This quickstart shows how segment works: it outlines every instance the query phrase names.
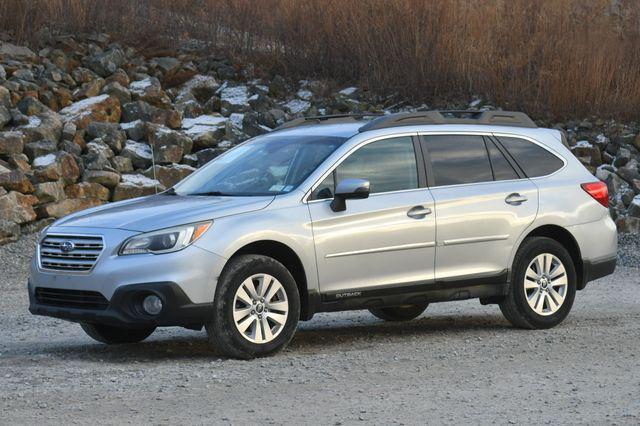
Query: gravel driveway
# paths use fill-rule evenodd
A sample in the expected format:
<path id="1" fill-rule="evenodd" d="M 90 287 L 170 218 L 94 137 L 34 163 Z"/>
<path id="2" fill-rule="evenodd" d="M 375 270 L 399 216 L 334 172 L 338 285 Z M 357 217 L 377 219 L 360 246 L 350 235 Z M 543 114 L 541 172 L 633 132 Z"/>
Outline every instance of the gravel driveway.
<path id="1" fill-rule="evenodd" d="M 243 424 L 335 424 L 496 423 L 504 424 L 538 423 L 640 424 L 640 279 L 638 238 L 627 238 L 621 250 L 622 265 L 614 275 L 590 284 L 576 299 L 573 312 L 558 329 L 526 332 L 509 327 L 496 306 L 481 306 L 476 300 L 431 305 L 420 319 L 401 324 L 383 323 L 365 311 L 318 315 L 310 322 L 302 323 L 291 345 L 282 353 L 267 359 L 244 361 L 222 359 L 207 343 L 205 333 L 176 329 L 161 329 L 143 343 L 113 348 L 93 342 L 76 324 L 29 315 L 26 290 L 27 266 L 34 241 L 33 236 L 0 249 L 0 424 L 66 423 Z"/>

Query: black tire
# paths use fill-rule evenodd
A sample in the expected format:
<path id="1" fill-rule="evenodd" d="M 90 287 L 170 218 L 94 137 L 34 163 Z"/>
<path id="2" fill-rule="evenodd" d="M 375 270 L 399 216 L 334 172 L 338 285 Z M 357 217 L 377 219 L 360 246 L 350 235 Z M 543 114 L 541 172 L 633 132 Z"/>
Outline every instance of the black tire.
<path id="1" fill-rule="evenodd" d="M 577 277 L 572 257 L 563 245 L 552 239 L 544 237 L 533 237 L 525 239 L 514 258 L 511 283 L 508 294 L 499 305 L 504 316 L 510 323 L 516 327 L 528 329 L 546 329 L 556 326 L 566 318 L 570 311 L 574 301 L 577 285 Z M 535 257 L 544 253 L 548 253 L 557 257 L 562 263 L 565 269 L 567 278 L 567 285 L 566 294 L 561 306 L 555 313 L 546 316 L 537 314 L 527 301 L 524 286 L 525 274 L 529 265 Z"/>
<path id="2" fill-rule="evenodd" d="M 283 349 L 291 340 L 296 330 L 300 314 L 300 298 L 296 282 L 291 274 L 284 265 L 272 258 L 260 255 L 240 255 L 231 259 L 225 267 L 218 282 L 214 301 L 213 318 L 206 326 L 207 333 L 212 344 L 221 350 L 226 356 L 242 359 L 249 359 L 271 355 Z M 238 289 L 246 279 L 257 274 L 269 274 L 280 282 L 286 293 L 288 305 L 288 314 L 284 325 L 274 339 L 265 343 L 255 343 L 246 339 L 238 329 L 233 316 L 235 295 Z"/>
<path id="3" fill-rule="evenodd" d="M 155 331 L 155 327 L 141 328 L 132 328 L 134 329 L 114 327 L 102 324 L 80 323 L 80 325 L 87 335 L 99 342 L 107 344 L 118 344 L 137 343 L 147 338 Z"/>
<path id="4" fill-rule="evenodd" d="M 428 306 L 427 302 L 420 304 L 405 305 L 389 307 L 376 308 L 368 309 L 372 314 L 378 318 L 387 321 L 409 321 L 414 319 L 421 315 L 425 311 Z"/>

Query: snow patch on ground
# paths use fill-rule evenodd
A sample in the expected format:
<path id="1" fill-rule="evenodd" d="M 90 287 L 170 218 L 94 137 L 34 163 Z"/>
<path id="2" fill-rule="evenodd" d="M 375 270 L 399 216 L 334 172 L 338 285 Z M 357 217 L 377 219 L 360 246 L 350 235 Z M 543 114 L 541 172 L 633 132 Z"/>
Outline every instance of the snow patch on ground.
<path id="1" fill-rule="evenodd" d="M 120 123 L 120 128 L 123 130 L 128 130 L 134 128 L 139 125 L 143 123 L 143 121 L 139 119 L 134 121 L 125 123 Z"/>
<path id="2" fill-rule="evenodd" d="M 578 141 L 574 147 L 575 148 L 592 148 L 593 146 L 592 144 L 585 140 L 580 140 L 582 141 Z"/>
<path id="3" fill-rule="evenodd" d="M 152 151 L 150 146 L 144 143 L 137 142 L 133 141 L 127 141 L 125 145 L 124 149 L 131 152 L 142 158 L 148 159 L 152 159 Z"/>
<path id="4" fill-rule="evenodd" d="M 306 111 L 311 107 L 311 103 L 307 101 L 299 99 L 293 99 L 285 104 L 284 106 L 289 109 L 289 111 L 293 114 L 298 114 Z"/>
<path id="5" fill-rule="evenodd" d="M 138 186 L 148 187 L 152 187 L 161 185 L 159 181 L 147 177 L 143 175 L 137 174 L 124 174 L 121 178 L 121 183 L 119 184 Z"/>
<path id="6" fill-rule="evenodd" d="M 41 125 L 42 121 L 39 117 L 35 116 L 29 116 L 28 119 L 28 123 L 21 127 L 26 128 L 35 128 Z"/>
<path id="7" fill-rule="evenodd" d="M 202 115 L 195 118 L 187 118 L 183 120 L 182 129 L 189 137 L 194 138 L 209 131 L 215 131 L 224 126 L 229 119 L 226 118 L 219 115 Z"/>
<path id="8" fill-rule="evenodd" d="M 351 96 L 354 94 L 358 91 L 358 88 L 356 87 L 349 87 L 339 91 L 340 94 L 346 96 Z"/>
<path id="9" fill-rule="evenodd" d="M 296 95 L 300 98 L 308 101 L 312 99 L 313 95 L 314 94 L 310 91 L 305 89 L 300 89 L 297 93 Z"/>
<path id="10" fill-rule="evenodd" d="M 56 155 L 54 154 L 46 154 L 48 155 L 38 157 L 34 159 L 33 164 L 34 167 L 45 167 L 55 163 L 56 159 Z"/>
<path id="11" fill-rule="evenodd" d="M 100 96 L 91 97 L 75 103 L 61 110 L 60 114 L 64 116 L 70 116 L 79 114 L 85 112 L 93 106 L 100 103 L 106 101 L 109 97 L 108 93 Z"/>
<path id="12" fill-rule="evenodd" d="M 133 92 L 138 94 L 142 94 L 149 88 L 154 86 L 154 82 L 151 77 L 149 77 L 142 80 L 132 82 L 129 87 L 129 89 Z"/>
<path id="13" fill-rule="evenodd" d="M 244 114 L 240 113 L 232 113 L 229 118 L 230 121 L 233 126 L 239 129 L 243 129 L 243 124 Z"/>
<path id="14" fill-rule="evenodd" d="M 236 86 L 234 87 L 224 87 L 220 92 L 221 101 L 226 102 L 232 105 L 236 105 L 243 106 L 248 104 L 249 95 L 247 86 Z"/>

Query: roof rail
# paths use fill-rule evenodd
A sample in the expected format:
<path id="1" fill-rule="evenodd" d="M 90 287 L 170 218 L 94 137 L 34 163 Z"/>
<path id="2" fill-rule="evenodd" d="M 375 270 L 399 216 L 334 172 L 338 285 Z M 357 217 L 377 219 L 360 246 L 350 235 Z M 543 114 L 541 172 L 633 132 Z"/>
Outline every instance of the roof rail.
<path id="1" fill-rule="evenodd" d="M 361 132 L 392 127 L 415 125 L 452 124 L 474 124 L 511 126 L 533 128 L 538 127 L 529 116 L 521 112 L 499 111 L 455 110 L 429 111 L 398 113 L 386 115 L 373 120 L 363 126 L 358 130 Z"/>
<path id="2" fill-rule="evenodd" d="M 355 114 L 342 114 L 318 116 L 303 117 L 292 120 L 283 124 L 274 130 L 281 130 L 306 125 L 326 123 L 326 124 L 335 123 L 346 123 L 351 122 L 356 123 L 360 119 L 366 117 L 373 117 L 382 116 L 382 113 L 359 113 Z"/>

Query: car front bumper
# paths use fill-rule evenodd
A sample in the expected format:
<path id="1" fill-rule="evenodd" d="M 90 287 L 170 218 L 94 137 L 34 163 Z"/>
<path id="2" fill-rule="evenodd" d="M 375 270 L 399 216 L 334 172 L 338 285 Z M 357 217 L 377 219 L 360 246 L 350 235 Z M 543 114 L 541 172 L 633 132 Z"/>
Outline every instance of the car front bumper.
<path id="1" fill-rule="evenodd" d="M 49 316 L 75 322 L 83 322 L 105 324 L 126 328 L 131 328 L 155 326 L 183 326 L 193 328 L 199 328 L 211 318 L 212 303 L 193 304 L 186 295 L 176 283 L 168 282 L 157 282 L 122 286 L 117 289 L 106 307 L 101 309 L 66 306 L 62 303 L 44 303 L 37 298 L 34 287 L 29 283 L 29 310 L 33 315 Z M 161 298 L 163 304 L 163 310 L 157 315 L 153 316 L 146 314 L 140 307 L 142 299 L 151 293 Z"/>
<path id="2" fill-rule="evenodd" d="M 83 321 L 127 325 L 187 325 L 201 322 L 203 316 L 212 305 L 218 278 L 227 259 L 193 245 L 177 252 L 158 255 L 146 254 L 119 256 L 117 251 L 124 240 L 138 233 L 132 231 L 92 228 L 58 228 L 48 230 L 46 234 L 67 235 L 81 234 L 103 236 L 104 248 L 91 271 L 84 273 L 69 271 L 54 271 L 41 268 L 37 256 L 33 259 L 29 282 L 30 310 L 33 314 L 50 316 L 79 322 Z M 46 291 L 94 292 L 104 297 L 107 308 L 84 307 L 39 300 L 35 297 L 37 287 Z M 153 293 L 162 298 L 164 309 L 155 318 L 145 314 L 138 309 L 141 295 Z"/>

